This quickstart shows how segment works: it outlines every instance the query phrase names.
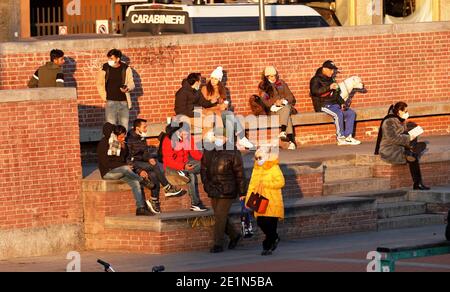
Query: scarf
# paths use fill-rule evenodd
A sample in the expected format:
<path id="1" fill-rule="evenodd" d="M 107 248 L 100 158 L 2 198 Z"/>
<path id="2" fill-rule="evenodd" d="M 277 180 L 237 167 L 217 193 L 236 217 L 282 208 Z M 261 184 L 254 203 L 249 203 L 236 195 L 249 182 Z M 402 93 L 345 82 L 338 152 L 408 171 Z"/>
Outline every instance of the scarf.
<path id="1" fill-rule="evenodd" d="M 117 136 L 113 133 L 112 133 L 109 140 L 109 145 L 108 156 L 120 156 L 121 152 L 121 147 L 120 143 L 117 138 Z"/>

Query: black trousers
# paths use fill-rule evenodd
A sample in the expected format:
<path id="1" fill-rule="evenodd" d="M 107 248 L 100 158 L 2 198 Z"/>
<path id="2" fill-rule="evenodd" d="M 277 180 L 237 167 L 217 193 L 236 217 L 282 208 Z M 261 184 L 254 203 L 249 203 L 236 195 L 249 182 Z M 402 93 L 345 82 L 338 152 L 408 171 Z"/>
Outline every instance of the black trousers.
<path id="1" fill-rule="evenodd" d="M 422 177 L 420 165 L 418 158 L 415 162 L 408 162 L 410 170 L 411 175 L 415 186 L 422 183 Z"/>
<path id="2" fill-rule="evenodd" d="M 266 237 L 266 238 L 263 242 L 263 250 L 267 250 L 271 249 L 273 245 L 278 238 L 278 235 L 277 230 L 279 218 L 271 217 L 258 217 L 257 219 L 257 223 L 259 227 L 264 233 Z"/>

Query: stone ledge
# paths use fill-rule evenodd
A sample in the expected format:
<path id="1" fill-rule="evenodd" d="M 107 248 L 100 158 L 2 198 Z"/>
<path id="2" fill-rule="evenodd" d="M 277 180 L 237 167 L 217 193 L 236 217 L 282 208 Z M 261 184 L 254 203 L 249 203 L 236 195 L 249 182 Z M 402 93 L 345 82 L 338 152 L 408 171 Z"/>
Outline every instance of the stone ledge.
<path id="1" fill-rule="evenodd" d="M 442 115 L 446 115 L 450 114 L 450 102 L 437 102 L 435 103 L 423 103 L 409 104 L 408 108 L 411 115 L 411 117 L 420 117 Z M 327 124 L 334 124 L 333 119 L 325 113 L 307 112 L 309 113 L 301 113 L 293 116 L 293 122 L 294 126 L 305 126 Z M 386 116 L 387 108 L 379 107 L 369 107 L 365 108 L 353 108 L 357 114 L 357 121 L 360 122 L 364 121 L 381 120 Z M 100 140 L 102 135 L 100 128 L 90 128 L 82 127 L 80 130 L 80 142 L 95 142 Z M 149 129 L 147 133 L 148 137 L 158 137 L 160 133 L 164 131 L 167 124 L 163 123 L 154 123 L 149 125 Z M 269 129 L 273 128 L 270 124 L 258 122 L 258 127 L 251 127 L 245 125 L 248 130 Z M 265 125 L 261 127 L 261 129 L 259 125 Z"/>
<path id="2" fill-rule="evenodd" d="M 17 102 L 35 101 L 58 100 L 66 99 L 75 100 L 77 99 L 77 92 L 76 88 L 37 88 L 35 89 L 29 89 L 7 90 L 0 90 L 0 103 Z"/>
<path id="3" fill-rule="evenodd" d="M 317 215 L 322 214 L 332 214 L 368 211 L 376 211 L 376 198 L 336 197 L 327 197 L 318 199 L 295 199 L 285 200 L 286 219 L 292 218 Z M 213 216 L 213 210 L 209 211 L 200 213 L 188 212 L 171 212 L 165 213 L 152 217 L 137 217 L 133 215 L 117 216 L 105 217 L 105 229 L 121 229 L 160 232 L 170 231 L 187 228 L 192 221 L 206 219 Z M 230 211 L 230 215 L 236 218 L 240 216 L 240 205 L 234 204 Z"/>
<path id="4" fill-rule="evenodd" d="M 0 43 L 0 51 L 3 54 L 14 54 L 25 51 L 31 53 L 46 53 L 55 47 L 68 51 L 74 48 L 82 48 L 85 50 L 107 50 L 113 47 L 118 47 L 124 50 L 131 48 L 149 48 L 165 46 L 194 46 L 239 43 L 281 41 L 292 41 L 313 40 L 331 38 L 348 38 L 367 37 L 383 35 L 391 35 L 432 32 L 448 32 L 450 29 L 450 22 L 433 22 L 429 23 L 401 24 L 343 27 L 313 28 L 278 30 L 270 30 L 262 32 L 258 31 L 205 34 L 175 35 L 140 37 L 107 37 L 101 38 L 97 37 L 88 39 L 85 38 L 76 40 L 35 40 L 16 42 Z"/>

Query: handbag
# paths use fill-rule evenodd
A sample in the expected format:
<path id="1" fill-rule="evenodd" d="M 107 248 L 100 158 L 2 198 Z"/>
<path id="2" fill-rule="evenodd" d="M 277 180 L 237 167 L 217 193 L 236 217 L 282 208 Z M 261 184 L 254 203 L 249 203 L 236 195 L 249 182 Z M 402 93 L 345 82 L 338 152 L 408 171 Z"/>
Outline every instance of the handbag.
<path id="1" fill-rule="evenodd" d="M 257 213 L 261 214 L 265 214 L 267 210 L 269 202 L 269 200 L 261 194 L 261 187 L 259 187 L 257 192 L 252 192 L 247 202 L 246 207 Z"/>

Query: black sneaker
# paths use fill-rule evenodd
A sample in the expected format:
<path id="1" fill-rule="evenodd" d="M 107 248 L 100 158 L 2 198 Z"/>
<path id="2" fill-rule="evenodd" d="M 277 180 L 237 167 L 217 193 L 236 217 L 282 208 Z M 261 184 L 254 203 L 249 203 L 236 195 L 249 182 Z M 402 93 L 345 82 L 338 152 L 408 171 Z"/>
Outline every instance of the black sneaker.
<path id="1" fill-rule="evenodd" d="M 223 247 L 221 246 L 214 245 L 210 250 L 210 253 L 220 253 L 224 251 Z"/>
<path id="2" fill-rule="evenodd" d="M 178 197 L 183 196 L 187 193 L 186 191 L 175 187 L 169 184 L 164 188 L 165 196 L 168 197 Z"/>
<path id="3" fill-rule="evenodd" d="M 147 179 L 143 179 L 143 181 L 141 183 L 142 186 L 150 190 L 153 190 L 155 187 L 156 186 L 151 180 Z"/>
<path id="4" fill-rule="evenodd" d="M 136 211 L 136 216 L 152 216 L 154 215 L 151 211 L 144 207 L 140 208 L 139 207 Z"/>
<path id="5" fill-rule="evenodd" d="M 271 248 L 271 251 L 274 252 L 277 248 L 280 241 L 280 238 L 278 237 L 273 244 Z"/>
<path id="6" fill-rule="evenodd" d="M 272 255 L 272 251 L 270 250 L 262 250 L 264 251 L 260 254 L 263 256 L 268 256 Z"/>
<path id="7" fill-rule="evenodd" d="M 148 208 L 152 213 L 156 214 L 160 214 L 161 212 L 160 205 L 160 201 L 158 200 L 147 200 L 146 203 L 148 207 Z"/>
<path id="8" fill-rule="evenodd" d="M 190 209 L 191 211 L 196 212 L 204 212 L 208 211 L 208 208 L 207 208 L 201 203 L 197 205 L 192 205 Z"/>
<path id="9" fill-rule="evenodd" d="M 239 234 L 236 238 L 230 241 L 229 244 L 228 249 L 233 250 L 237 247 L 238 244 L 242 237 L 243 236 Z"/>

